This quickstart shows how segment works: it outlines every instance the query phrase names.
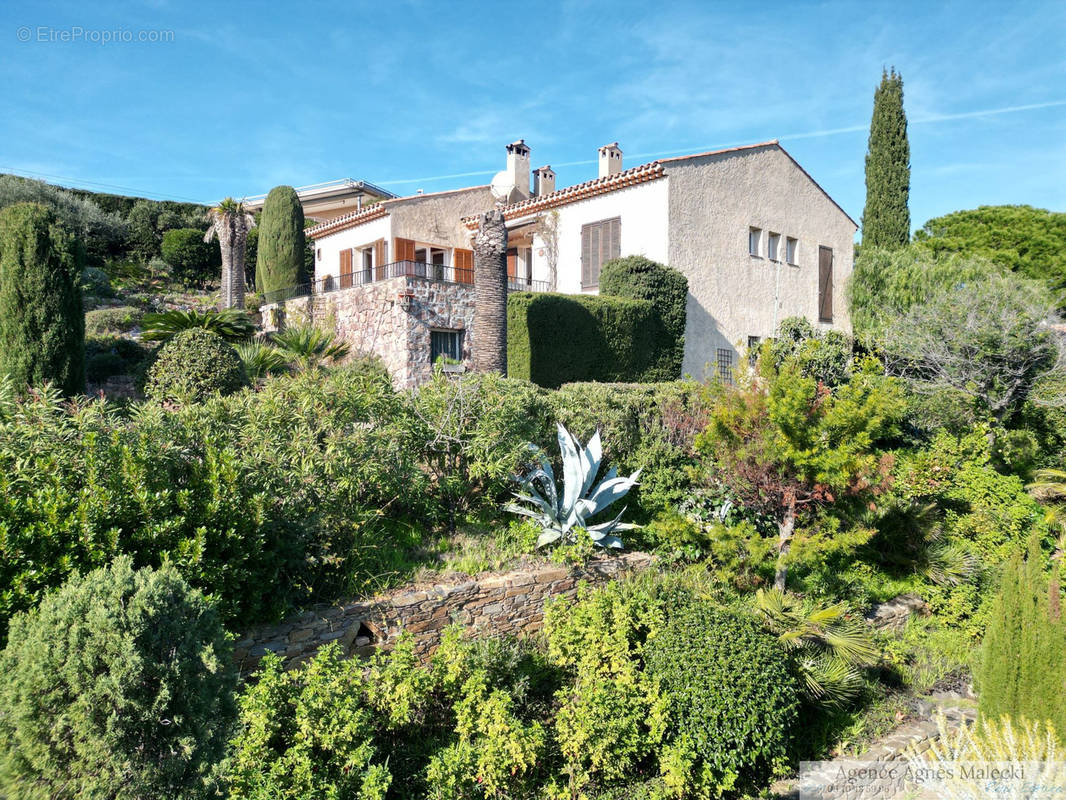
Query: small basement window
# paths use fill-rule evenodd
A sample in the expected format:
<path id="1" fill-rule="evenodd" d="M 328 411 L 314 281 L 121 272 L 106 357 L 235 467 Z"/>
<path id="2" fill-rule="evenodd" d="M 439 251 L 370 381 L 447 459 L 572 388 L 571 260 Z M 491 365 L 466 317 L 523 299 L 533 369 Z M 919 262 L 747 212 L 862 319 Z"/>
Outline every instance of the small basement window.
<path id="1" fill-rule="evenodd" d="M 749 227 L 749 255 L 759 257 L 760 253 L 760 242 L 762 230 L 755 227 Z"/>
<path id="2" fill-rule="evenodd" d="M 463 330 L 456 331 L 431 331 L 431 364 L 435 364 L 442 357 L 453 363 L 459 363 L 462 359 Z"/>
<path id="3" fill-rule="evenodd" d="M 718 377 L 723 381 L 730 384 L 733 384 L 732 359 L 732 350 L 725 348 L 717 348 L 717 367 Z"/>

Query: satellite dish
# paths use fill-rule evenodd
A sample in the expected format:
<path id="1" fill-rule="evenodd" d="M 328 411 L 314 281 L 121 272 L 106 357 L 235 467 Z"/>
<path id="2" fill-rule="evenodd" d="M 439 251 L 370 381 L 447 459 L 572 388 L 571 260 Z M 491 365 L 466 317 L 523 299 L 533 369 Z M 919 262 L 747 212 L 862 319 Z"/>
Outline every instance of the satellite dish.
<path id="1" fill-rule="evenodd" d="M 511 203 L 517 201 L 521 196 L 517 186 L 514 182 L 513 176 L 506 171 L 500 171 L 493 178 L 491 182 L 490 189 L 496 200 L 502 203 Z"/>

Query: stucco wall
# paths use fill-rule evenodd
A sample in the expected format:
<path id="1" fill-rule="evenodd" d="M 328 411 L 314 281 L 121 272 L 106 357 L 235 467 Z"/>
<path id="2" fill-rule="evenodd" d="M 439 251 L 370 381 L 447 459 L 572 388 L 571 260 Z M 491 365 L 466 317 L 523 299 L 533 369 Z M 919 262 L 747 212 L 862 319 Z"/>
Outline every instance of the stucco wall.
<path id="1" fill-rule="evenodd" d="M 616 217 L 621 217 L 620 236 L 620 255 L 644 255 L 656 261 L 666 262 L 668 257 L 668 179 L 660 179 L 563 206 L 558 209 L 557 234 L 558 252 L 557 291 L 568 293 L 581 293 L 581 227 L 586 224 Z M 536 235 L 533 245 L 533 281 L 547 281 L 551 278 L 543 240 Z"/>
<path id="2" fill-rule="evenodd" d="M 550 565 L 446 582 L 414 589 L 408 588 L 365 601 L 341 603 L 295 615 L 279 624 L 260 627 L 250 631 L 236 643 L 234 656 L 243 676 L 253 671 L 267 652 L 279 654 L 288 669 L 311 657 L 322 646 L 336 640 L 346 656 L 367 654 L 377 647 L 390 647 L 402 630 L 413 634 L 417 653 L 424 658 L 436 648 L 443 630 L 455 621 L 468 627 L 476 635 L 528 634 L 541 628 L 545 599 L 555 596 L 573 596 L 580 582 L 598 584 L 627 572 L 645 569 L 653 563 L 653 557 L 640 552 L 600 557 L 579 568 Z"/>
<path id="3" fill-rule="evenodd" d="M 463 217 L 478 214 L 493 208 L 494 200 L 488 187 L 478 187 L 467 190 L 405 198 L 401 201 L 388 201 L 386 205 L 393 219 L 391 236 L 410 239 L 419 242 L 450 247 L 471 248 L 471 233 L 462 222 Z"/>
<path id="4" fill-rule="evenodd" d="M 368 246 L 380 238 L 390 243 L 392 235 L 392 218 L 387 215 L 315 240 L 314 245 L 316 251 L 315 274 L 316 279 L 321 279 L 327 276 L 338 276 L 340 272 L 340 252 L 347 249 Z M 353 260 L 353 269 L 360 269 L 361 263 Z M 316 258 L 321 249 L 321 259 Z M 386 261 L 390 260 L 386 250 Z"/>
<path id="5" fill-rule="evenodd" d="M 669 254 L 665 262 L 683 272 L 690 280 L 684 371 L 699 379 L 705 376 L 705 365 L 715 366 L 717 348 L 744 348 L 749 336 L 770 337 L 777 321 L 792 315 L 805 315 L 814 325 L 851 331 L 843 291 L 852 269 L 854 224 L 782 150 L 772 145 L 760 149 L 666 162 L 669 184 Z M 831 327 L 818 322 L 818 245 L 834 249 L 834 319 Z M 781 263 L 774 263 L 765 258 L 765 231 L 781 233 Z M 763 229 L 763 258 L 754 258 L 748 254 L 748 232 L 751 225 Z M 797 266 L 785 265 L 783 252 L 786 235 L 799 239 Z"/>

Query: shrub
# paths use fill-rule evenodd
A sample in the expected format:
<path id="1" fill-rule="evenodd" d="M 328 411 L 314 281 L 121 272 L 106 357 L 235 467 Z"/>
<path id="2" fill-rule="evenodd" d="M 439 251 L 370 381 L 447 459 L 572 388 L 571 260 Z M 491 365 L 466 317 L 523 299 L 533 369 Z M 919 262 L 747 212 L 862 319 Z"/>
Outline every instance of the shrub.
<path id="1" fill-rule="evenodd" d="M 597 429 L 601 430 L 605 463 L 626 475 L 641 469 L 641 480 L 627 499 L 645 518 L 675 507 L 691 495 L 696 463 L 694 438 L 707 424 L 708 405 L 702 388 L 696 383 L 679 381 L 651 385 L 639 384 L 573 383 L 547 395 L 552 417 L 560 421 L 580 440 L 586 441 Z"/>
<path id="2" fill-rule="evenodd" d="M 111 284 L 110 276 L 104 270 L 94 267 L 85 267 L 82 271 L 81 285 L 84 295 L 99 298 L 108 298 L 116 296 Z"/>
<path id="3" fill-rule="evenodd" d="M 785 766 L 792 728 L 798 720 L 798 689 L 783 648 L 752 619 L 703 602 L 689 602 L 674 610 L 657 636 L 648 642 L 646 653 L 648 671 L 658 682 L 666 702 L 667 736 L 670 740 L 659 758 L 665 781 L 679 796 L 687 791 L 701 796 L 725 790 L 758 790 Z"/>
<path id="4" fill-rule="evenodd" d="M 272 189 L 265 200 L 261 217 L 257 242 L 257 260 L 255 270 L 255 284 L 257 291 L 268 297 L 273 293 L 301 285 L 308 280 L 304 265 L 305 244 L 303 208 L 296 191 L 290 186 L 277 186 Z"/>
<path id="5" fill-rule="evenodd" d="M 85 331 L 87 336 L 101 336 L 122 333 L 128 333 L 140 325 L 144 313 L 138 308 L 131 306 L 118 306 L 120 307 L 103 308 L 90 311 L 85 314 Z"/>
<path id="6" fill-rule="evenodd" d="M 78 249 L 73 238 L 59 223 L 54 212 L 41 205 L 23 203 L 10 206 L 0 213 L 0 375 L 9 374 L 19 388 L 54 383 L 66 396 L 82 392 L 85 383 L 84 318 L 81 289 L 81 267 Z"/>
<path id="7" fill-rule="evenodd" d="M 1043 572 L 1047 560 L 1036 536 L 1030 543 L 1026 559 L 1016 552 L 1003 572 L 999 594 L 993 604 L 982 648 L 980 669 L 977 674 L 981 716 L 987 719 L 997 719 L 1006 716 L 1015 720 L 1048 721 L 1059 731 L 1066 731 L 1066 706 L 1063 702 L 1063 677 L 1066 673 L 1066 626 L 1061 613 L 1061 594 L 1057 569 L 1050 583 Z"/>
<path id="8" fill-rule="evenodd" d="M 203 328 L 217 335 L 227 342 L 237 343 L 248 340 L 255 333 L 255 327 L 249 314 L 242 309 L 230 308 L 219 311 L 175 310 L 145 315 L 143 319 L 144 329 L 143 338 L 147 341 L 168 341 L 179 332 L 197 328 Z"/>
<path id="9" fill-rule="evenodd" d="M 851 356 L 852 344 L 846 335 L 837 330 L 817 331 L 805 317 L 790 317 L 781 321 L 778 327 L 777 337 L 768 344 L 771 359 L 778 370 L 789 360 L 795 361 L 801 372 L 831 387 L 837 386 L 847 381 L 851 373 Z"/>
<path id="10" fill-rule="evenodd" d="M 300 670 L 286 671 L 275 654 L 267 655 L 256 680 L 240 698 L 239 730 L 233 742 L 229 797 L 233 800 L 276 797 L 310 800 L 325 797 L 383 800 L 391 782 L 386 758 L 375 749 L 376 715 L 363 698 L 366 690 L 362 664 L 356 660 L 342 661 L 336 644 L 326 647 Z"/>
<path id="11" fill-rule="evenodd" d="M 602 268 L 599 283 L 601 295 L 651 301 L 657 314 L 660 328 L 655 337 L 659 352 L 656 365 L 645 373 L 644 380 L 653 381 L 677 380 L 682 376 L 688 296 L 688 281 L 681 272 L 641 256 L 629 256 L 607 261 Z"/>
<path id="12" fill-rule="evenodd" d="M 148 373 L 145 390 L 149 398 L 159 401 L 197 402 L 216 394 L 226 395 L 235 391 L 245 384 L 246 380 L 241 360 L 235 349 L 214 333 L 203 329 L 190 329 L 175 336 L 161 348 Z"/>
<path id="13" fill-rule="evenodd" d="M 287 327 L 271 336 L 271 344 L 285 356 L 294 367 L 302 371 L 320 369 L 328 363 L 338 363 L 350 354 L 350 345 L 332 332 L 311 326 Z"/>
<path id="14" fill-rule="evenodd" d="M 162 236 L 161 253 L 163 260 L 171 267 L 174 278 L 188 285 L 196 285 L 200 286 L 218 279 L 221 267 L 221 257 L 220 250 L 204 240 L 204 231 L 196 228 L 177 228 L 166 231 Z"/>
<path id="15" fill-rule="evenodd" d="M 70 581 L 43 601 L 40 607 L 12 619 L 8 645 L 0 656 L 0 667 L 5 677 L 0 688 L 0 780 L 8 797 L 105 797 L 128 800 L 150 797 L 195 797 L 205 793 L 213 766 L 222 755 L 232 708 L 233 676 L 229 644 L 216 612 L 199 591 L 190 588 L 172 568 L 134 570 L 129 558 L 120 558 L 111 566 Z"/>
<path id="16" fill-rule="evenodd" d="M 508 298 L 508 374 L 552 389 L 570 381 L 639 381 L 655 369 L 658 352 L 656 333 L 659 329 L 655 306 L 649 301 L 593 296 L 576 296 L 552 294 L 511 293 Z"/>
<path id="17" fill-rule="evenodd" d="M 127 375 L 140 378 L 143 367 L 151 353 L 149 349 L 132 339 L 119 336 L 104 336 L 100 337 L 89 337 L 86 342 L 86 377 L 89 382 L 100 383 L 115 375 Z"/>

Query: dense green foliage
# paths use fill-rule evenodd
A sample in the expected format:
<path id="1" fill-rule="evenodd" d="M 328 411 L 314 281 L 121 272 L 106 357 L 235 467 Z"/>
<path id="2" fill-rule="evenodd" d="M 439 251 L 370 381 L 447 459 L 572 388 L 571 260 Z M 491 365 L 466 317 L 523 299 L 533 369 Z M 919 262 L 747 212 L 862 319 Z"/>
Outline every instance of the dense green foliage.
<path id="1" fill-rule="evenodd" d="M 82 305 L 80 252 L 73 238 L 59 222 L 54 212 L 39 204 L 19 203 L 0 211 L 0 376 L 7 375 L 21 388 L 51 383 L 69 396 L 82 391 L 85 383 L 84 317 Z"/>
<path id="2" fill-rule="evenodd" d="M 651 370 L 656 370 L 660 343 L 656 338 L 656 331 L 661 330 L 655 306 L 649 301 L 578 295 L 513 293 L 508 296 L 508 374 L 551 389 L 572 381 L 641 381 Z"/>
<path id="3" fill-rule="evenodd" d="M 1016 550 L 1004 569 L 998 596 L 993 604 L 983 645 L 978 676 L 981 714 L 989 720 L 1007 716 L 1017 721 L 1049 720 L 1058 731 L 1066 731 L 1066 705 L 1063 701 L 1063 677 L 1066 673 L 1066 622 L 1062 615 L 1062 600 L 1057 566 L 1050 582 L 1045 574 L 1046 556 L 1035 536 L 1030 543 L 1026 557 Z"/>
<path id="4" fill-rule="evenodd" d="M 851 377 L 852 357 L 852 344 L 845 334 L 837 330 L 816 330 L 805 317 L 790 317 L 780 321 L 777 337 L 768 343 L 770 357 L 776 369 L 781 369 L 788 360 L 794 362 L 803 374 L 831 387 L 844 383 Z"/>
<path id="5" fill-rule="evenodd" d="M 184 284 L 201 286 L 217 280 L 221 270 L 221 257 L 219 249 L 204 240 L 204 230 L 196 228 L 177 228 L 163 232 L 161 244 L 161 257 L 172 269 L 174 277 L 178 279 Z"/>
<path id="6" fill-rule="evenodd" d="M 862 218 L 862 242 L 864 247 L 898 248 L 906 245 L 910 239 L 909 191 L 910 185 L 910 152 L 907 131 L 907 121 L 903 105 L 903 79 L 893 68 L 891 72 L 884 71 L 881 82 L 874 94 L 874 103 L 865 166 L 866 202 Z"/>
<path id="7" fill-rule="evenodd" d="M 124 336 L 105 335 L 86 337 L 86 380 L 91 383 L 100 383 L 113 376 L 124 375 L 140 379 L 153 351 L 135 340 Z"/>
<path id="8" fill-rule="evenodd" d="M 267 296 L 275 292 L 302 285 L 309 280 L 304 264 L 305 254 L 304 214 L 297 192 L 290 186 L 277 186 L 272 189 L 265 200 L 261 217 L 258 222 L 257 257 L 255 272 L 255 284 L 257 291 Z"/>
<path id="9" fill-rule="evenodd" d="M 913 237 L 917 245 L 939 257 L 952 254 L 983 258 L 1035 280 L 1045 281 L 1056 293 L 1066 288 L 1066 213 L 1023 206 L 981 206 L 975 209 L 956 212 L 929 220 Z"/>
<path id="10" fill-rule="evenodd" d="M 231 343 L 237 343 L 249 340 L 255 332 L 255 326 L 247 312 L 241 309 L 230 308 L 217 311 L 213 309 L 205 311 L 187 310 L 176 310 L 144 315 L 142 321 L 144 329 L 143 338 L 147 341 L 168 341 L 178 333 L 192 329 L 205 329 Z"/>
<path id="11" fill-rule="evenodd" d="M 787 658 L 775 638 L 751 619 L 706 603 L 689 603 L 676 610 L 647 648 L 648 668 L 666 699 L 667 736 L 673 739 L 661 757 L 667 782 L 679 794 L 714 796 L 724 790 L 757 789 L 785 767 L 791 732 L 799 717 L 798 692 Z"/>
<path id="12" fill-rule="evenodd" d="M 224 395 L 232 393 L 245 384 L 246 378 L 240 358 L 235 349 L 216 334 L 203 328 L 192 328 L 177 334 L 161 348 L 148 372 L 145 388 L 146 395 L 152 400 L 189 403 L 201 401 L 217 394 Z"/>
<path id="13" fill-rule="evenodd" d="M 118 558 L 112 566 L 71 581 L 44 599 L 38 608 L 12 618 L 8 643 L 0 658 L 0 787 L 11 798 L 99 797 L 133 800 L 149 797 L 206 797 L 212 772 L 223 753 L 235 681 L 228 642 L 217 612 L 199 591 L 191 589 L 173 568 L 133 570 L 130 558 Z"/>
<path id="14" fill-rule="evenodd" d="M 85 313 L 85 332 L 87 336 L 99 336 L 111 334 L 127 333 L 140 326 L 144 314 L 140 309 L 130 306 L 116 306 L 97 309 Z"/>
<path id="15" fill-rule="evenodd" d="M 688 281 L 682 273 L 641 256 L 628 256 L 606 262 L 602 268 L 599 281 L 600 295 L 652 301 L 660 328 L 654 335 L 660 351 L 656 365 L 648 370 L 642 379 L 648 381 L 678 380 L 682 375 L 688 295 Z"/>

